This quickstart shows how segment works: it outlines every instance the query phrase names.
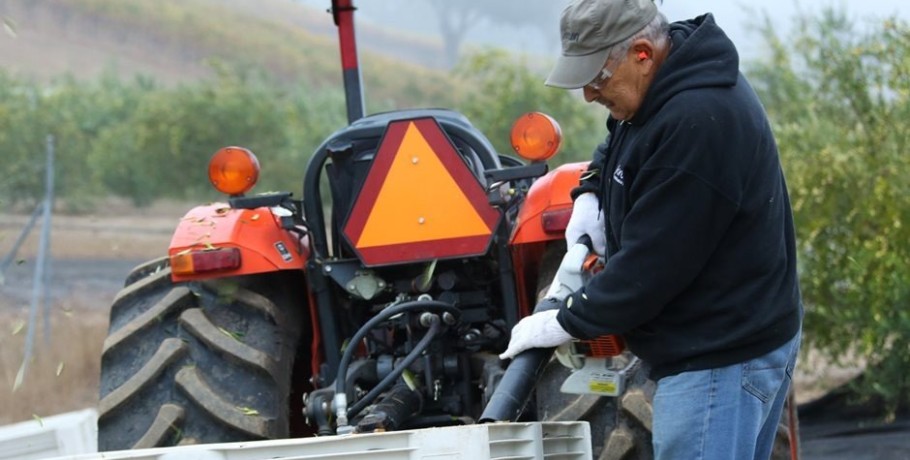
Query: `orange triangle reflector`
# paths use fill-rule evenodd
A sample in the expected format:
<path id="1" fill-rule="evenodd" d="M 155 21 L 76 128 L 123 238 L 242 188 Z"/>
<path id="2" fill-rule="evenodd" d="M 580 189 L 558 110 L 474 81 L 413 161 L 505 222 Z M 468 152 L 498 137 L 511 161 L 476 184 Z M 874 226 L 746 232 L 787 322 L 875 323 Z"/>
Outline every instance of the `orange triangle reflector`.
<path id="1" fill-rule="evenodd" d="M 344 229 L 345 236 L 360 256 L 365 265 L 371 266 L 423 261 L 433 259 L 480 255 L 486 252 L 500 217 L 499 212 L 489 204 L 486 194 L 475 176 L 468 168 L 434 118 L 420 118 L 389 123 L 366 180 L 356 200 Z"/>

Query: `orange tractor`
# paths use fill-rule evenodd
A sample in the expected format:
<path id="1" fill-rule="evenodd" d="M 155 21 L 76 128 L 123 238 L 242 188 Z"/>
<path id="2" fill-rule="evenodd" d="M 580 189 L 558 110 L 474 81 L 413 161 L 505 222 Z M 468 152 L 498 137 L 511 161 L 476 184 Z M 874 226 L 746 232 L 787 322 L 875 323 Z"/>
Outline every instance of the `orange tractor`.
<path id="1" fill-rule="evenodd" d="M 568 164 L 548 172 L 546 161 L 560 145 L 560 127 L 549 117 L 538 112 L 519 117 L 511 134 L 512 145 L 524 161 L 496 152 L 486 137 L 458 112 L 438 109 L 415 109 L 363 116 L 350 0 L 334 0 L 332 11 L 338 23 L 350 125 L 334 133 L 315 149 L 304 175 L 302 201 L 287 193 L 249 194 L 259 175 L 258 159 L 247 149 L 229 146 L 215 153 L 208 171 L 213 186 L 227 196 L 226 202 L 195 207 L 179 222 L 166 256 L 135 268 L 111 306 L 110 331 L 103 348 L 99 414 L 99 448 L 103 450 L 410 429 L 506 420 L 590 420 L 595 455 L 650 457 L 650 399 L 654 389 L 641 365 L 628 352 L 611 357 L 589 345 L 586 353 L 562 354 L 561 361 L 578 361 L 582 355 L 601 355 L 591 362 L 610 361 L 618 370 L 597 394 L 567 394 L 557 391 L 569 372 L 565 366 L 548 364 L 551 350 L 542 351 L 520 374 L 518 357 L 507 372 L 496 355 L 506 348 L 512 326 L 531 311 L 556 274 L 566 250 L 563 233 L 572 209 L 570 194 L 586 164 Z"/>

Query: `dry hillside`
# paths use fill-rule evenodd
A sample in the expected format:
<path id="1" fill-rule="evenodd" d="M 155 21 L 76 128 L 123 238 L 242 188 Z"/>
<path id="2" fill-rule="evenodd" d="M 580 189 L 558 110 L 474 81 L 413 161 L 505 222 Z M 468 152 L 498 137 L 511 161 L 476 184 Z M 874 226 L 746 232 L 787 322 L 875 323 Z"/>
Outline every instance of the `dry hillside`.
<path id="1" fill-rule="evenodd" d="M 113 70 L 124 79 L 141 73 L 167 84 L 192 81 L 212 75 L 209 59 L 231 60 L 218 45 L 200 40 L 184 40 L 190 33 L 173 33 L 173 28 L 191 28 L 200 23 L 200 16 L 212 17 L 211 11 L 219 11 L 217 18 L 229 30 L 232 41 L 254 49 L 257 63 L 286 80 L 297 80 L 306 69 L 314 66 L 312 59 L 338 66 L 336 38 L 337 31 L 326 11 L 283 0 L 192 0 L 186 1 L 158 0 L 154 3 L 144 3 L 139 0 L 5 0 L 0 5 L 0 16 L 8 26 L 0 36 L 0 66 L 8 72 L 44 81 L 67 73 L 81 79 L 93 79 L 106 70 Z M 429 39 L 358 24 L 358 37 L 363 54 L 404 58 L 419 66 L 441 67 L 440 44 Z M 170 31 L 142 20 L 140 8 L 135 8 L 138 17 L 129 17 L 130 5 L 138 4 L 146 8 L 152 4 L 178 18 Z M 306 37 L 303 62 L 289 63 L 274 44 L 280 40 L 288 48 L 296 47 L 300 37 Z M 105 13 L 104 3 L 122 1 L 117 18 Z M 236 43 L 225 43 L 224 48 L 238 47 Z"/>

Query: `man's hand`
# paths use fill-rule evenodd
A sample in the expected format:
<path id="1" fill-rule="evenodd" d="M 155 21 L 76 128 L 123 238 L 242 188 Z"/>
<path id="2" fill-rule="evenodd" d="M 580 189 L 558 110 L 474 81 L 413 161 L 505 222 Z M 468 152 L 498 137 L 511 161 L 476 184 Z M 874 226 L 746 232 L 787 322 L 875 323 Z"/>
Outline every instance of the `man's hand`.
<path id="1" fill-rule="evenodd" d="M 512 358 L 529 348 L 552 348 L 571 340 L 572 336 L 567 333 L 557 321 L 556 316 L 559 310 L 555 309 L 532 314 L 524 318 L 512 329 L 510 341 L 506 351 L 498 356 L 503 360 Z"/>
<path id="2" fill-rule="evenodd" d="M 591 192 L 587 192 L 578 196 L 574 202 L 572 214 L 566 228 L 565 233 L 568 248 L 571 248 L 583 235 L 587 234 L 591 239 L 594 251 L 602 257 L 605 253 L 606 248 L 605 223 L 603 213 L 599 208 L 599 201 L 596 195 Z"/>

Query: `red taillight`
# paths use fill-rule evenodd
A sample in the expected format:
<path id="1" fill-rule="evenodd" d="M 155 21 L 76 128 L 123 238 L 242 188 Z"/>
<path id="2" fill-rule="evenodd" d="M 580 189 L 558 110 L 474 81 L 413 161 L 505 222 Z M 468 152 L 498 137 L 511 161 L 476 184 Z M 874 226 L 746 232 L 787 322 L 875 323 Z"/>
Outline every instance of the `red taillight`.
<path id="1" fill-rule="evenodd" d="M 239 248 L 221 248 L 219 249 L 183 252 L 170 256 L 170 264 L 173 273 L 179 275 L 188 275 L 206 272 L 217 271 L 230 270 L 239 268 L 241 264 L 241 256 Z"/>
<path id="2" fill-rule="evenodd" d="M 543 230 L 548 233 L 564 233 L 572 213 L 572 207 L 559 209 L 542 212 L 541 219 Z"/>

